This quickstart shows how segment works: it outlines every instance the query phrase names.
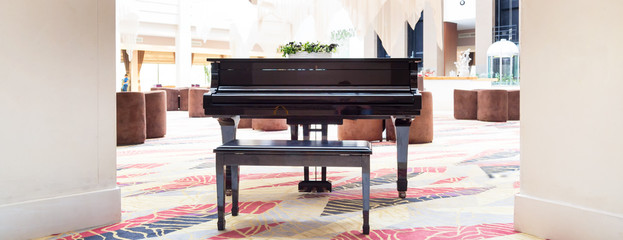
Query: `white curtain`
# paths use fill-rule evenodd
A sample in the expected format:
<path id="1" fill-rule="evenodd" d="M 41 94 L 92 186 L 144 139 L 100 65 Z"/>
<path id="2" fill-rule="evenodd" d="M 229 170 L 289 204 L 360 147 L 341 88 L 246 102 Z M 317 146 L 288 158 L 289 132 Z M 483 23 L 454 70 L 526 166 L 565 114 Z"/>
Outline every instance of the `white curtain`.
<path id="1" fill-rule="evenodd" d="M 362 36 L 370 29 L 374 30 L 378 35 L 385 49 L 390 56 L 402 55 L 394 51 L 404 48 L 398 48 L 397 44 L 403 41 L 398 40 L 405 37 L 404 32 L 405 23 L 408 22 L 413 28 L 418 20 L 424 7 L 424 0 L 369 0 L 365 1 L 355 0 L 341 0 L 344 8 L 350 13 L 350 17 L 356 30 L 358 35 Z"/>
<path id="2" fill-rule="evenodd" d="M 404 29 L 406 21 L 414 28 L 424 6 L 424 1 L 442 1 L 440 0 L 259 0 L 255 1 L 239 0 L 218 1 L 214 0 L 202 0 L 208 2 L 197 4 L 199 9 L 210 9 L 208 16 L 199 17 L 200 13 L 194 18 L 197 34 L 201 36 L 208 34 L 212 25 L 208 22 L 227 20 L 231 21 L 230 31 L 231 43 L 235 56 L 243 57 L 248 54 L 256 43 L 269 55 L 275 55 L 278 45 L 293 41 L 319 41 L 327 44 L 330 39 L 330 34 L 337 24 L 332 22 L 336 14 L 346 11 L 357 36 L 363 37 L 368 30 L 374 30 L 380 38 L 385 48 L 390 55 L 402 55 L 396 53 L 397 49 L 398 40 L 404 37 Z M 295 39 L 298 33 L 306 33 L 309 39 Z M 311 22 L 313 27 L 309 27 Z"/>

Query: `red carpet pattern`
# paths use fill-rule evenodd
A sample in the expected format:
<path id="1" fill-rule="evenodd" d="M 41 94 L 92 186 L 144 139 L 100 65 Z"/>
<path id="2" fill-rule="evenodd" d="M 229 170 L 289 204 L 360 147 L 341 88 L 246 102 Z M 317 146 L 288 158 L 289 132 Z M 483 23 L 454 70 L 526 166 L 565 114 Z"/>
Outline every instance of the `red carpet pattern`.
<path id="1" fill-rule="evenodd" d="M 226 205 L 227 230 L 217 231 L 214 155 L 211 151 L 221 143 L 220 129 L 216 120 L 209 118 L 188 118 L 186 112 L 167 112 L 167 136 L 159 139 L 148 139 L 145 144 L 117 148 L 117 181 L 122 193 L 122 221 L 112 225 L 54 235 L 41 239 L 462 239 L 538 239 L 513 230 L 513 197 L 519 190 L 519 134 L 520 122 L 495 123 L 455 120 L 448 116 L 437 116 L 434 120 L 434 143 L 409 145 L 408 193 L 405 199 L 397 198 L 396 179 L 395 142 L 374 142 L 371 160 L 371 187 L 370 236 L 361 234 L 362 215 L 361 210 L 361 177 L 359 168 L 328 168 L 328 177 L 333 185 L 333 191 L 322 193 L 299 193 L 296 186 L 302 178 L 302 167 L 241 167 L 240 194 L 240 214 L 235 217 L 230 215 L 231 204 Z M 242 128 L 237 134 L 240 139 L 289 139 L 290 131 L 262 132 Z M 337 131 L 335 126 L 330 126 L 329 138 L 336 139 Z M 309 169 L 311 179 L 319 178 L 313 167 Z"/>

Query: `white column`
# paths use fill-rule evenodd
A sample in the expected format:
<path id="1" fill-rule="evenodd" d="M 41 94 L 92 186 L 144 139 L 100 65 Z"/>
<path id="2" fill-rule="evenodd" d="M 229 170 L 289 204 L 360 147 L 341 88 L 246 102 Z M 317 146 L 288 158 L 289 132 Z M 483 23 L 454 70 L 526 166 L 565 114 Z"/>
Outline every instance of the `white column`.
<path id="1" fill-rule="evenodd" d="M 520 191 L 515 200 L 514 228 L 522 232 L 548 239 L 623 239 L 623 173 L 623 152 L 621 134 L 623 130 L 623 83 L 620 73 L 620 61 L 623 51 L 619 43 L 623 42 L 623 1 L 596 0 L 592 1 L 563 1 L 521 0 L 520 4 L 521 88 L 521 152 Z"/>
<path id="2" fill-rule="evenodd" d="M 0 71 L 4 75 L 0 89 L 0 108 L 2 112 L 0 125 L 0 239 L 30 239 L 65 232 L 112 224 L 121 221 L 121 201 L 120 190 L 116 183 L 116 82 L 120 80 L 116 74 L 116 63 L 120 60 L 116 50 L 115 1 L 107 0 L 86 1 L 80 0 L 68 0 L 59 5 L 56 1 L 34 0 L 22 0 L 0 5 L 0 32 L 17 34 L 3 34 L 0 46 Z M 42 23 L 46 26 L 46 31 L 41 31 Z M 27 56 L 36 56 L 36 62 Z M 14 91 L 27 88 L 27 91 Z"/>
<path id="3" fill-rule="evenodd" d="M 364 37 L 363 36 L 364 47 L 363 52 L 364 50 L 364 57 L 367 58 L 376 58 L 377 56 L 377 35 L 374 31 L 371 25 L 369 28 Z"/>
<path id="4" fill-rule="evenodd" d="M 476 3 L 476 8 L 475 49 L 475 55 L 476 71 L 479 76 L 482 73 L 487 73 L 487 55 L 486 55 L 488 47 L 492 44 L 494 20 L 494 4 L 493 0 L 477 0 Z"/>
<path id="5" fill-rule="evenodd" d="M 406 58 L 407 56 L 407 23 L 405 22 L 396 26 L 398 27 L 399 25 L 400 29 L 393 30 L 398 32 L 398 33 L 394 35 L 398 37 L 391 56 L 393 58 Z"/>
<path id="6" fill-rule="evenodd" d="M 430 0 L 425 2 L 424 12 L 423 10 L 424 18 L 424 35 L 423 40 L 424 56 L 424 69 L 434 69 L 438 75 L 443 75 L 444 65 L 443 42 L 443 1 L 439 0 Z"/>
<path id="7" fill-rule="evenodd" d="M 190 1 L 184 0 L 179 0 L 178 7 L 179 7 L 178 22 L 178 27 L 176 37 L 176 50 L 175 54 L 176 68 L 176 86 L 179 87 L 189 85 L 191 68 L 191 33 L 190 14 L 191 16 L 190 7 Z"/>

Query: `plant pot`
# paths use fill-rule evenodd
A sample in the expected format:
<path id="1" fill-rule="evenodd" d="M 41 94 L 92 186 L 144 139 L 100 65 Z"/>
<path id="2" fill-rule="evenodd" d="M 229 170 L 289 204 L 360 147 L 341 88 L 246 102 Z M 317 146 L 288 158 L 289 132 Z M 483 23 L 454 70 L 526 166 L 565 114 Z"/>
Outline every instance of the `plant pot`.
<path id="1" fill-rule="evenodd" d="M 293 54 L 288 54 L 287 57 L 290 58 L 331 58 L 332 54 L 333 53 L 325 53 L 327 52 L 319 53 L 300 52 Z"/>

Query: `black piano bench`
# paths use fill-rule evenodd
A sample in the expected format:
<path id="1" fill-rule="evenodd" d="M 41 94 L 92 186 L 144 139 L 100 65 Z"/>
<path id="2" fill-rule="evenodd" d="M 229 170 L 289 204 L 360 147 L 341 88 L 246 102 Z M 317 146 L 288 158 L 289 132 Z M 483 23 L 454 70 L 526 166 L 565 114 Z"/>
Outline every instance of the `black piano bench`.
<path id="1" fill-rule="evenodd" d="M 232 180 L 232 216 L 238 216 L 238 199 L 239 185 L 238 166 L 243 165 L 276 166 L 312 166 L 335 167 L 361 167 L 362 171 L 363 226 L 363 234 L 369 234 L 369 209 L 370 187 L 370 156 L 372 152 L 370 143 L 366 141 L 312 141 L 306 140 L 302 141 L 292 140 L 232 140 L 214 149 L 216 156 L 217 201 L 218 219 L 217 225 L 219 230 L 225 230 L 225 177 L 224 172 L 225 166 L 231 166 Z"/>

